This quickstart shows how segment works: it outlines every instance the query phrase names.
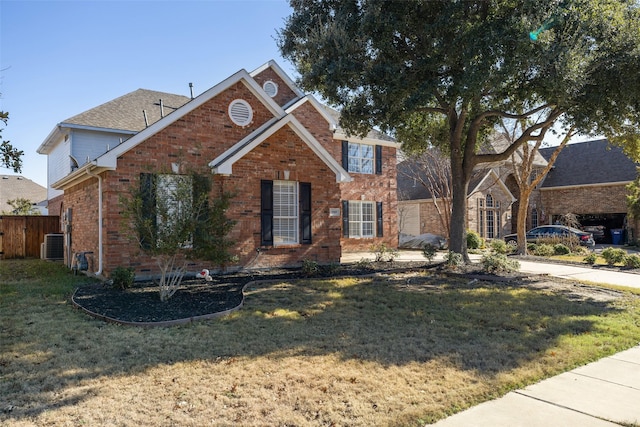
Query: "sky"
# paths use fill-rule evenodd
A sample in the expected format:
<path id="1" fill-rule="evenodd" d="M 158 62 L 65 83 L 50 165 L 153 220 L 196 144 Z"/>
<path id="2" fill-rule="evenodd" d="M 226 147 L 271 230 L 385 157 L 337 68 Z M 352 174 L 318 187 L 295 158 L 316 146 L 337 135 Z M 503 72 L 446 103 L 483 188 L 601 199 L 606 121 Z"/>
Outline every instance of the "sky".
<path id="1" fill-rule="evenodd" d="M 291 64 L 280 56 L 275 39 L 291 10 L 286 0 L 112 1 L 108 0 L 60 1 L 14 1 L 0 0 L 0 111 L 9 112 L 9 120 L 0 137 L 24 151 L 22 175 L 47 187 L 47 164 L 45 155 L 38 154 L 36 150 L 57 124 L 73 116 L 140 88 L 189 96 L 189 82 L 193 83 L 196 96 L 243 68 L 250 72 L 273 58 L 294 80 L 296 75 Z M 11 169 L 0 168 L 0 174 L 14 174 Z"/>

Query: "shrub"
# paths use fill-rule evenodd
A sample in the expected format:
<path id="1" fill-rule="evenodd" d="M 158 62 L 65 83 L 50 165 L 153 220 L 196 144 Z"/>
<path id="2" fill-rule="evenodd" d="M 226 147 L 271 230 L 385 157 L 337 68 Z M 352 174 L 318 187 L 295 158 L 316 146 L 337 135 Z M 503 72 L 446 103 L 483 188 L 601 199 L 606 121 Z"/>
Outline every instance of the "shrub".
<path id="1" fill-rule="evenodd" d="M 594 265 L 596 263 L 598 256 L 597 254 L 592 252 L 593 253 L 591 253 L 584 257 L 584 262 L 590 265 Z"/>
<path id="2" fill-rule="evenodd" d="M 111 273 L 111 278 L 113 283 L 113 287 L 123 290 L 129 288 L 133 285 L 135 278 L 134 268 L 116 267 Z"/>
<path id="3" fill-rule="evenodd" d="M 533 254 L 537 256 L 548 257 L 553 256 L 555 253 L 554 246 L 544 243 L 542 244 L 538 244 L 535 249 L 534 248 Z"/>
<path id="4" fill-rule="evenodd" d="M 314 276 L 318 274 L 320 270 L 318 263 L 315 261 L 306 259 L 302 261 L 302 274 L 308 277 Z"/>
<path id="5" fill-rule="evenodd" d="M 463 265 L 464 263 L 463 255 L 462 254 L 451 251 L 449 251 L 445 256 L 445 262 L 448 267 L 454 268 Z"/>
<path id="6" fill-rule="evenodd" d="M 640 268 L 640 256 L 633 254 L 631 255 L 627 255 L 624 260 L 624 262 L 625 266 L 629 268 L 636 269 Z"/>
<path id="7" fill-rule="evenodd" d="M 422 247 L 422 252 L 423 256 L 427 259 L 429 263 L 431 263 L 435 256 L 437 252 L 437 248 L 434 245 L 427 243 Z"/>
<path id="8" fill-rule="evenodd" d="M 467 248 L 470 249 L 480 249 L 484 247 L 484 239 L 476 232 L 469 230 L 466 237 L 467 239 Z"/>
<path id="9" fill-rule="evenodd" d="M 534 253 L 536 248 L 537 248 L 537 244 L 535 243 L 527 243 L 527 252 L 532 253 Z"/>
<path id="10" fill-rule="evenodd" d="M 626 257 L 626 253 L 623 249 L 608 247 L 603 250 L 601 255 L 604 258 L 608 265 L 612 266 L 619 263 L 623 263 Z"/>
<path id="11" fill-rule="evenodd" d="M 491 251 L 497 254 L 507 254 L 510 250 L 510 249 L 504 240 L 500 239 L 493 239 L 490 244 Z"/>
<path id="12" fill-rule="evenodd" d="M 518 271 L 520 269 L 520 265 L 517 260 L 509 259 L 505 254 L 497 253 L 493 253 L 491 254 L 485 254 L 482 258 L 481 262 L 483 267 L 483 270 L 489 273 L 510 272 Z"/>
<path id="13" fill-rule="evenodd" d="M 554 245 L 554 254 L 557 255 L 566 255 L 570 253 L 571 253 L 571 251 L 569 247 L 561 243 L 557 243 L 559 244 Z"/>
<path id="14" fill-rule="evenodd" d="M 398 251 L 394 249 L 389 247 L 384 243 L 375 244 L 370 247 L 371 252 L 375 253 L 375 262 L 393 262 L 398 255 Z"/>
<path id="15" fill-rule="evenodd" d="M 356 268 L 360 270 L 368 270 L 372 269 L 372 262 L 369 260 L 365 258 L 361 258 L 356 264 Z"/>

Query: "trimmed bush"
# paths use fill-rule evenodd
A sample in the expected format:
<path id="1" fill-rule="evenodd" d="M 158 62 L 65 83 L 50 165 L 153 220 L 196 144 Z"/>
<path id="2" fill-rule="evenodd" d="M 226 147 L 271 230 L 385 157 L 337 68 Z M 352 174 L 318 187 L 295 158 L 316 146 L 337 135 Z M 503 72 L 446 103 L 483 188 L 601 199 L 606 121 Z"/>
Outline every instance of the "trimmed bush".
<path id="1" fill-rule="evenodd" d="M 624 250 L 617 248 L 609 247 L 602 250 L 601 256 L 604 258 L 608 265 L 612 266 L 616 264 L 624 262 L 626 256 L 626 252 Z"/>
<path id="2" fill-rule="evenodd" d="M 554 254 L 557 255 L 566 255 L 570 253 L 571 253 L 571 251 L 569 247 L 561 243 L 554 245 Z"/>
<path id="3" fill-rule="evenodd" d="M 311 277 L 317 275 L 320 271 L 319 264 L 315 261 L 306 259 L 302 261 L 302 274 L 308 277 Z"/>
<path id="4" fill-rule="evenodd" d="M 504 254 L 498 253 L 491 253 L 483 256 L 481 261 L 484 271 L 490 273 L 496 273 L 505 272 L 505 273 L 518 271 L 520 269 L 520 265 L 518 261 L 510 259 Z"/>
<path id="5" fill-rule="evenodd" d="M 434 245 L 427 243 L 422 247 L 422 252 L 423 256 L 427 259 L 429 263 L 431 263 L 435 256 L 437 252 L 437 248 Z"/>
<path id="6" fill-rule="evenodd" d="M 536 247 L 537 249 L 537 244 L 535 243 L 527 243 L 527 252 L 531 253 L 535 252 Z"/>
<path id="7" fill-rule="evenodd" d="M 375 253 L 375 262 L 393 262 L 398 255 L 398 251 L 394 249 L 389 247 L 384 243 L 375 244 L 370 247 L 371 252 Z"/>
<path id="8" fill-rule="evenodd" d="M 490 243 L 490 247 L 493 252 L 497 254 L 506 254 L 511 251 L 510 250 L 510 249 L 504 240 L 500 239 L 493 239 Z"/>
<path id="9" fill-rule="evenodd" d="M 596 263 L 598 256 L 596 253 L 591 253 L 584 257 L 584 262 L 590 265 L 594 265 Z"/>
<path id="10" fill-rule="evenodd" d="M 460 266 L 464 264 L 464 259 L 462 254 L 451 251 L 449 251 L 445 257 L 445 263 L 450 267 L 454 268 Z"/>
<path id="11" fill-rule="evenodd" d="M 111 278 L 113 283 L 113 287 L 123 290 L 129 288 L 133 285 L 135 278 L 134 268 L 116 267 L 111 273 Z"/>
<path id="12" fill-rule="evenodd" d="M 548 257 L 552 256 L 556 253 L 555 252 L 554 246 L 545 243 L 543 244 L 538 244 L 535 249 L 534 248 L 533 254 L 537 256 Z"/>
<path id="13" fill-rule="evenodd" d="M 639 269 L 640 267 L 640 256 L 636 255 L 637 254 L 633 254 L 631 255 L 627 255 L 625 258 L 624 262 L 626 267 L 634 269 Z"/>
<path id="14" fill-rule="evenodd" d="M 477 232 L 469 230 L 468 232 L 467 230 L 467 248 L 470 249 L 479 249 L 483 248 L 485 244 L 484 240 Z"/>

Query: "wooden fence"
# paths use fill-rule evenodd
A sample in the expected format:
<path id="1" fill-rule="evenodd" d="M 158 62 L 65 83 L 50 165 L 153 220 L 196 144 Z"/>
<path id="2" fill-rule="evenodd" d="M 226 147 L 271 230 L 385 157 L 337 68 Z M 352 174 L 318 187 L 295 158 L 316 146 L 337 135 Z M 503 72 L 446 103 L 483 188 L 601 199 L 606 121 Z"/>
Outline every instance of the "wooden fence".
<path id="1" fill-rule="evenodd" d="M 41 246 L 44 240 L 46 234 L 60 233 L 60 216 L 18 216 L 2 215 L 0 218 L 0 259 L 29 258 L 40 258 Z"/>

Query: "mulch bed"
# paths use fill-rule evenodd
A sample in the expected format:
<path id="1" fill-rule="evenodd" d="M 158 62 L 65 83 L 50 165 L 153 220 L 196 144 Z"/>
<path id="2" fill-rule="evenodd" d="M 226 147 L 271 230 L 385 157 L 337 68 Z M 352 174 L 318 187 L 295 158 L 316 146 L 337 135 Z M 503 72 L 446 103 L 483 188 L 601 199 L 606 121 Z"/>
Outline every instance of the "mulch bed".
<path id="1" fill-rule="evenodd" d="M 275 269 L 269 271 L 219 275 L 213 277 L 213 281 L 208 282 L 203 279 L 185 279 L 176 293 L 166 303 L 160 300 L 157 284 L 150 282 L 138 282 L 132 287 L 126 290 L 119 290 L 107 284 L 98 283 L 79 287 L 72 297 L 74 305 L 95 317 L 112 322 L 144 326 L 168 326 L 206 319 L 226 314 L 241 307 L 244 299 L 243 292 L 246 285 L 257 280 L 291 280 L 307 278 L 300 269 Z M 342 265 L 318 272 L 312 277 L 323 278 L 345 276 L 359 276 L 376 273 L 392 273 L 431 270 L 435 270 L 449 276 L 462 276 L 469 279 L 484 280 L 495 282 L 518 282 L 528 277 L 524 274 L 514 273 L 499 275 L 486 274 L 477 265 L 469 266 L 453 271 L 446 268 L 441 264 L 428 264 L 416 262 L 372 263 L 366 268 L 356 265 Z"/>
<path id="2" fill-rule="evenodd" d="M 224 314 L 241 307 L 243 302 L 243 289 L 249 283 L 256 280 L 291 280 L 305 278 L 300 269 L 274 269 L 269 271 L 214 276 L 213 281 L 208 282 L 203 279 L 185 279 L 176 293 L 166 303 L 160 300 L 157 284 L 152 282 L 136 282 L 131 288 L 121 290 L 104 283 L 93 284 L 79 287 L 72 296 L 72 301 L 75 306 L 95 317 L 112 322 L 145 326 L 165 326 L 184 323 L 213 317 Z M 403 263 L 401 267 L 397 264 L 383 263 L 365 269 L 354 266 L 340 266 L 313 277 L 329 277 L 349 275 L 361 275 L 384 271 L 391 271 L 409 268 L 411 263 Z M 424 262 L 417 264 L 424 267 Z"/>

